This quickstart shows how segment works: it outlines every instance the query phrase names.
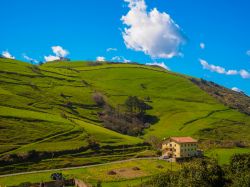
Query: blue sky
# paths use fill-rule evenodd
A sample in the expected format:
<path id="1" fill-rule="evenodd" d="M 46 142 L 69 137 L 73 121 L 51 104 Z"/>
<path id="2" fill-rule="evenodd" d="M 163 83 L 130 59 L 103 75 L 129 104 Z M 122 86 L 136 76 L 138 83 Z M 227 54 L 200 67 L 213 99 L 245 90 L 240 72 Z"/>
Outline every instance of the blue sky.
<path id="1" fill-rule="evenodd" d="M 153 0 L 114 0 L 73 0 L 39 0 L 1 0 L 1 8 L 0 51 L 3 55 L 7 51 L 17 59 L 27 61 L 27 57 L 41 61 L 45 61 L 45 56 L 49 57 L 66 56 L 73 60 L 94 60 L 98 57 L 103 57 L 107 60 L 128 60 L 143 63 L 157 63 L 161 65 L 165 64 L 172 71 L 210 80 L 230 88 L 235 87 L 250 95 L 250 2 L 246 0 Z M 61 48 L 56 48 L 52 51 L 52 46 L 61 46 Z M 108 48 L 118 49 L 108 51 Z M 126 34 L 125 28 L 129 29 Z M 66 51 L 70 54 L 62 53 Z"/>

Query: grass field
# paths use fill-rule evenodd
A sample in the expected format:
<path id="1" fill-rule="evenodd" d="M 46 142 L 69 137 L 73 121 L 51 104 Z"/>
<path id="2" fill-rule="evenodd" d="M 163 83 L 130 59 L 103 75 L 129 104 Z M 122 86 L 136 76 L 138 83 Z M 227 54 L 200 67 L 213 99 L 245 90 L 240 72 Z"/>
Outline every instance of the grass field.
<path id="1" fill-rule="evenodd" d="M 66 178 L 72 178 L 74 177 L 88 182 L 94 184 L 99 180 L 106 186 L 120 186 L 125 183 L 135 183 L 141 180 L 145 180 L 145 177 L 151 176 L 164 171 L 172 169 L 173 170 L 177 170 L 180 166 L 174 163 L 172 164 L 165 161 L 157 160 L 136 160 L 134 161 L 126 161 L 122 163 L 118 163 L 108 164 L 104 165 L 78 169 L 67 170 L 61 171 L 55 171 L 58 172 L 62 172 Z M 53 171 L 47 172 L 32 174 L 26 174 L 15 176 L 0 178 L 0 185 L 5 186 L 13 185 L 17 185 L 24 182 L 31 182 L 36 183 L 34 182 L 49 181 L 50 179 L 50 175 Z M 118 173 L 115 175 L 109 175 L 108 172 L 112 170 Z M 134 166 L 140 169 L 138 170 L 133 170 Z M 161 168 L 158 167 L 161 166 Z"/>
<path id="2" fill-rule="evenodd" d="M 58 62 L 48 63 L 38 66 L 10 59 L 0 59 L 0 157 L 6 157 L 10 154 L 24 154 L 32 150 L 43 152 L 61 152 L 53 166 L 58 167 L 96 163 L 119 159 L 137 154 L 139 148 L 144 149 L 140 144 L 150 136 L 156 136 L 160 138 L 171 136 L 192 136 L 201 140 L 232 141 L 250 142 L 250 117 L 226 106 L 219 102 L 190 81 L 189 77 L 165 70 L 159 67 L 148 66 L 136 64 L 118 64 L 87 62 Z M 101 109 L 93 102 L 92 95 L 95 91 L 103 94 L 107 102 L 114 107 L 125 102 L 128 96 L 136 96 L 142 99 L 149 97 L 152 108 L 147 114 L 155 116 L 160 120 L 151 125 L 140 137 L 133 137 L 121 134 L 104 128 L 97 114 Z M 5 167 L 0 172 L 7 172 L 24 170 L 52 168 L 51 159 L 47 158 L 38 163 L 30 163 L 26 167 L 24 163 Z M 77 152 L 80 148 L 88 146 L 90 137 L 101 145 L 101 151 L 97 153 L 92 150 Z M 111 152 L 102 147 L 107 145 L 113 147 Z M 73 154 L 68 152 L 76 150 Z"/>
<path id="3" fill-rule="evenodd" d="M 223 165 L 224 164 L 229 164 L 230 160 L 231 157 L 235 154 L 240 154 L 249 153 L 250 155 L 250 148 L 236 148 L 228 149 L 224 148 L 224 149 L 222 148 L 218 148 L 220 149 L 214 149 L 210 150 L 204 154 L 209 157 L 211 157 L 217 159 L 218 159 L 219 164 Z"/>

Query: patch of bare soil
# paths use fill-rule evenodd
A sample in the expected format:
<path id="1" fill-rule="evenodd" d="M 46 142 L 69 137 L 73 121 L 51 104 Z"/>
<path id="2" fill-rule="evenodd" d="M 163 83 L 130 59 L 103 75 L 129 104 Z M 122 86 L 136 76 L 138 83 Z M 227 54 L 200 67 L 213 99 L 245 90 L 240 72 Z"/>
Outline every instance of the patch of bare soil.
<path id="1" fill-rule="evenodd" d="M 132 178 L 145 176 L 147 175 L 146 172 L 143 171 L 139 169 L 134 170 L 136 169 L 134 169 L 135 167 L 131 168 L 120 168 L 112 171 L 116 172 L 117 177 L 121 178 L 125 178 L 127 179 Z"/>

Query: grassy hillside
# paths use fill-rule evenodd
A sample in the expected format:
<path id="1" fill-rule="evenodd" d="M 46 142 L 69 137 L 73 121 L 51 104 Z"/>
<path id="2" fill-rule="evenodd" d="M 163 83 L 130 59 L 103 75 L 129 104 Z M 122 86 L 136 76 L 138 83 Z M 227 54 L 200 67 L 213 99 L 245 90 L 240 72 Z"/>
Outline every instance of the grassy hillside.
<path id="1" fill-rule="evenodd" d="M 247 145 L 250 140 L 250 119 L 249 115 L 242 113 L 223 104 L 193 83 L 189 77 L 170 72 L 158 67 L 147 66 L 135 64 L 118 64 L 87 62 L 60 62 L 48 63 L 38 66 L 14 60 L 0 59 L 0 145 L 0 157 L 5 158 L 12 154 L 25 154 L 29 151 L 48 152 L 45 160 L 32 166 L 34 168 L 47 168 L 49 160 L 55 154 L 58 160 L 54 166 L 59 167 L 91 163 L 85 155 L 93 156 L 92 162 L 107 161 L 106 157 L 97 157 L 95 150 L 89 150 L 88 146 L 94 141 L 102 147 L 98 154 L 103 155 L 112 148 L 113 159 L 118 159 L 124 155 L 124 150 L 127 155 L 144 148 L 140 144 L 150 136 L 156 136 L 160 138 L 171 136 L 193 136 L 202 140 L 227 141 L 244 141 Z M 149 104 L 153 108 L 147 112 L 160 120 L 145 130 L 143 135 L 139 137 L 133 137 L 115 132 L 104 128 L 97 114 L 101 109 L 93 102 L 92 95 L 95 91 L 103 94 L 107 103 L 115 107 L 120 104 L 124 103 L 128 96 L 136 96 L 141 99 L 150 98 Z M 24 164 L 8 168 L 9 170 L 20 167 L 20 169 L 25 168 Z"/>
<path id="2" fill-rule="evenodd" d="M 191 78 L 191 81 L 198 85 L 201 89 L 205 91 L 218 100 L 226 105 L 230 107 L 238 110 L 249 115 L 250 115 L 250 97 L 244 94 L 244 92 L 236 92 L 234 91 L 221 86 L 213 82 L 210 82 L 202 79 L 198 80 L 200 79 Z"/>

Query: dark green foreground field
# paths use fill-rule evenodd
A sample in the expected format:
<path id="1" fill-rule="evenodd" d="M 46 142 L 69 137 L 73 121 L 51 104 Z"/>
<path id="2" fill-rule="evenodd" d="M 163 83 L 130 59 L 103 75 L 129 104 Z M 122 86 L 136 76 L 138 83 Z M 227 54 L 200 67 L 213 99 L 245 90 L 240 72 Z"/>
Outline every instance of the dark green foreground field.
<path id="1" fill-rule="evenodd" d="M 213 84 L 217 91 L 213 93 L 213 87 L 208 82 L 167 71 L 161 68 L 136 64 L 122 64 L 87 62 L 58 62 L 48 63 L 38 66 L 14 60 L 0 59 L 0 145 L 1 173 L 74 166 L 95 163 L 99 163 L 131 157 L 139 156 L 141 151 L 148 149 L 148 145 L 143 142 L 153 136 L 160 138 L 172 136 L 192 136 L 199 139 L 203 148 L 216 148 L 225 147 L 234 148 L 238 146 L 243 147 L 249 146 L 250 138 L 250 117 L 248 113 L 250 106 L 250 98 L 242 94 L 231 91 Z M 123 103 L 130 96 L 135 96 L 147 102 L 153 108 L 146 113 L 160 119 L 143 131 L 142 135 L 134 137 L 118 133 L 104 128 L 97 114 L 102 110 L 93 100 L 93 94 L 98 92 L 102 94 L 109 105 L 115 107 Z M 98 144 L 98 151 L 94 146 Z M 237 103 L 238 99 L 243 104 Z"/>

